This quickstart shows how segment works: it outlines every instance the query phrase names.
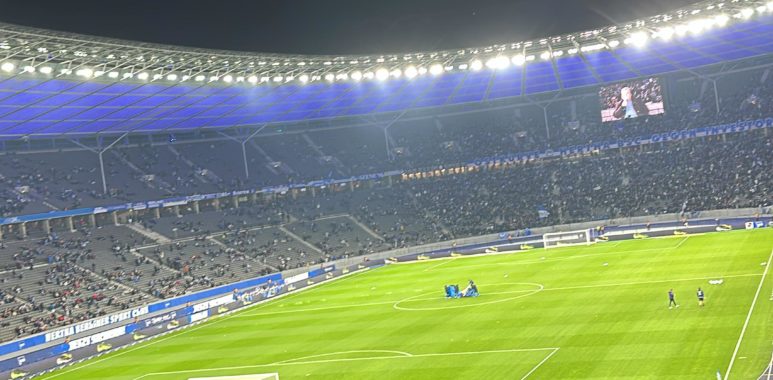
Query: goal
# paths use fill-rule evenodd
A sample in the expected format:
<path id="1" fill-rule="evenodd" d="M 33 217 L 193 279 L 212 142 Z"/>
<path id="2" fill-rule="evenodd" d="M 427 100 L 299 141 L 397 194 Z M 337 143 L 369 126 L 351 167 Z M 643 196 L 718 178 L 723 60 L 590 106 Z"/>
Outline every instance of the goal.
<path id="1" fill-rule="evenodd" d="M 563 232 L 547 233 L 543 234 L 543 243 L 545 249 L 567 246 L 580 245 L 587 245 L 592 244 L 595 240 L 595 230 L 591 229 L 587 229 L 581 230 Z"/>

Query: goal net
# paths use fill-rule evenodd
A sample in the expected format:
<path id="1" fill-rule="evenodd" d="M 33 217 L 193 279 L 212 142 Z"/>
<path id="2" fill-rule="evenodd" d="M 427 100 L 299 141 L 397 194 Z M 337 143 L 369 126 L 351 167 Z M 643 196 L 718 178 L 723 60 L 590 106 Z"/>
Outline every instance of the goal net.
<path id="1" fill-rule="evenodd" d="M 584 229 L 586 230 L 569 231 L 565 232 L 545 233 L 543 236 L 543 243 L 545 249 L 567 246 L 580 245 L 588 245 L 593 243 L 595 239 L 594 235 L 595 231 L 592 229 Z"/>

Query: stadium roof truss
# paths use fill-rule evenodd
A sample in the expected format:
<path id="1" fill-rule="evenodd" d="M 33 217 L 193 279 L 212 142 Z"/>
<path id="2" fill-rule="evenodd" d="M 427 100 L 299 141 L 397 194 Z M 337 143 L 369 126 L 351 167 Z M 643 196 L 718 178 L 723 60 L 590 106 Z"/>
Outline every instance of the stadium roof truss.
<path id="1" fill-rule="evenodd" d="M 477 48 L 420 53 L 362 56 L 323 56 L 262 54 L 185 48 L 82 36 L 0 24 L 0 137 L 87 135 L 98 133 L 137 133 L 231 128 L 386 113 L 399 114 L 409 109 L 488 101 L 553 92 L 678 71 L 690 71 L 705 66 L 773 53 L 773 2 L 754 0 L 730 0 L 723 2 L 702 2 L 678 11 L 606 28 L 535 40 Z"/>

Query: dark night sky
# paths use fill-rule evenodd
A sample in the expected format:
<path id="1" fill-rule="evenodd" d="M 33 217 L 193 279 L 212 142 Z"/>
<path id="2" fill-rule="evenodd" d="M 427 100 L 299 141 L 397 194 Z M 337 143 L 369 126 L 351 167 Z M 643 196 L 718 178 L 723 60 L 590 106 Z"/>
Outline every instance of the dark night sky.
<path id="1" fill-rule="evenodd" d="M 408 0 L 224 0 L 218 1 L 186 0 L 138 0 L 130 1 L 100 0 L 0 0 L 0 21 L 57 30 L 134 40 L 209 48 L 263 52 L 322 54 L 392 53 L 480 46 L 498 43 L 510 42 L 584 30 L 643 17 L 675 9 L 696 2 L 692 0 Z"/>

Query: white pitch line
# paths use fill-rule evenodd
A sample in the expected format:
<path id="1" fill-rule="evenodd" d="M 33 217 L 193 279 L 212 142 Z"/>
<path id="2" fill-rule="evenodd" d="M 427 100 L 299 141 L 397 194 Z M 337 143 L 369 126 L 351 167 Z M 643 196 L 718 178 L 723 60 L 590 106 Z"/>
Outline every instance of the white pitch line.
<path id="1" fill-rule="evenodd" d="M 666 247 L 623 251 L 615 251 L 560 257 L 562 256 L 544 259 L 525 261 L 508 262 L 506 265 L 514 265 L 531 264 L 556 261 L 561 261 L 574 259 L 614 254 L 619 254 L 640 253 L 657 251 L 672 250 L 678 248 L 678 245 Z M 433 261 L 442 261 L 445 263 L 459 259 L 467 259 L 483 257 L 491 257 L 501 255 L 506 255 L 518 253 L 524 253 L 529 251 L 515 250 L 505 251 L 487 253 L 479 253 L 453 257 L 448 256 L 436 258 L 432 258 L 428 260 L 420 260 L 397 262 L 390 265 L 409 265 L 420 264 Z M 630 240 L 623 240 L 610 245 L 603 244 L 597 247 L 613 248 L 625 242 Z M 486 266 L 491 264 L 473 264 L 466 267 Z M 673 236 L 657 237 L 660 238 L 675 238 L 680 236 Z M 689 236 L 699 236 L 702 234 L 695 234 Z"/>
<path id="2" fill-rule="evenodd" d="M 674 248 L 674 249 L 678 249 L 682 244 L 688 240 L 689 236 L 690 235 L 686 236 L 685 235 L 684 239 L 679 242 Z"/>
<path id="3" fill-rule="evenodd" d="M 759 273 L 752 273 L 746 274 L 720 276 L 700 277 L 665 280 L 658 280 L 634 282 L 629 282 L 608 284 L 586 285 L 566 287 L 549 288 L 545 288 L 544 291 L 570 290 L 579 289 L 592 288 L 611 287 L 633 285 L 639 285 L 663 283 L 708 280 L 720 278 L 730 278 L 747 277 L 762 276 L 765 274 Z"/>
<path id="4" fill-rule="evenodd" d="M 121 350 L 100 360 L 90 361 L 81 366 L 75 367 L 69 370 L 60 372 L 55 372 L 48 378 L 54 378 L 110 359 L 131 352 L 153 345 L 212 324 L 235 317 L 240 318 L 248 316 L 258 316 L 287 313 L 291 312 L 296 313 L 307 311 L 314 311 L 317 309 L 302 309 L 291 311 L 282 311 L 266 313 L 248 314 L 236 313 L 220 318 L 212 320 L 207 323 L 180 331 L 163 338 L 150 340 L 147 344 L 142 344 L 134 348 Z M 697 278 L 635 282 L 611 284 L 589 285 L 572 287 L 554 288 L 545 288 L 544 291 L 557 290 L 565 290 L 589 288 L 634 285 L 658 283 L 712 279 L 717 277 L 724 278 L 756 276 L 760 276 L 762 274 L 743 274 L 737 275 Z M 370 270 L 354 272 L 344 277 L 338 277 L 339 281 L 328 281 L 319 283 L 306 288 L 300 290 L 308 290 L 332 283 L 337 283 L 347 278 L 351 278 L 361 274 L 370 272 Z M 365 304 L 357 304 L 353 305 L 344 305 L 319 309 L 326 309 L 343 308 L 363 306 L 370 306 Z M 253 305 L 254 310 L 260 309 L 275 304 L 270 302 Z M 290 298 L 303 292 L 292 292 L 283 294 L 283 298 Z M 399 301 L 384 301 L 383 304 L 393 304 Z M 630 252 L 651 251 L 651 250 L 628 251 Z M 768 265 L 765 270 L 766 275 L 769 265 Z M 270 301 L 278 298 L 273 298 L 265 301 Z M 570 259 L 568 258 L 556 258 L 559 259 Z M 768 264 L 771 261 L 769 257 Z"/>
<path id="5" fill-rule="evenodd" d="M 235 318 L 241 318 L 272 315 L 289 314 L 293 314 L 305 312 L 330 310 L 360 307 L 387 305 L 391 305 L 406 300 L 402 299 L 400 300 L 375 302 L 371 303 L 364 303 L 344 305 L 339 305 L 291 310 L 281 310 L 273 312 L 258 313 L 235 316 Z M 532 293 L 539 290 L 537 289 L 530 290 L 522 290 L 498 292 L 488 292 L 479 296 L 501 295 L 523 293 Z M 409 301 L 428 301 L 444 299 L 447 297 L 441 296 L 429 298 L 430 297 L 412 299 Z"/>
<path id="6" fill-rule="evenodd" d="M 376 306 L 383 305 L 392 304 L 397 301 L 381 301 L 383 302 L 364 303 L 344 305 L 339 305 L 320 307 L 299 309 L 293 310 L 281 310 L 269 312 L 244 314 L 234 317 L 237 318 L 249 318 L 261 316 L 277 315 L 286 314 L 292 314 L 305 312 L 320 311 L 342 309 L 354 307 L 359 307 Z"/>
<path id="7" fill-rule="evenodd" d="M 766 264 L 765 269 L 761 278 L 757 289 L 744 323 L 734 350 L 728 367 L 723 380 L 728 380 L 735 360 L 739 350 L 751 317 L 764 282 L 770 267 L 771 260 L 773 260 L 773 251 L 772 249 Z"/>
<path id="8" fill-rule="evenodd" d="M 676 249 L 676 246 L 669 246 L 671 247 L 644 249 L 625 251 L 614 251 L 594 253 L 581 255 L 563 256 L 541 259 L 536 259 L 521 261 L 506 262 L 501 264 L 508 266 L 516 266 L 532 264 L 537 264 L 549 262 L 572 260 L 577 259 L 608 255 L 620 255 L 638 253 L 655 252 L 659 252 Z M 508 251 L 502 252 L 485 254 L 465 255 L 453 259 L 471 258 L 488 256 L 512 254 L 523 251 Z M 428 261 L 412 261 L 408 262 L 400 262 L 391 265 L 410 265 L 427 262 Z M 490 263 L 477 264 L 467 265 L 466 268 L 485 266 L 490 266 Z M 452 259 L 445 257 L 447 258 L 440 258 L 430 259 L 430 261 L 435 260 L 440 260 L 447 261 Z M 719 254 L 724 252 L 715 252 Z"/>
<path id="9" fill-rule="evenodd" d="M 312 359 L 329 356 L 344 354 L 359 353 L 389 353 L 409 357 L 414 355 L 407 352 L 402 351 L 386 350 L 354 350 L 350 351 L 345 351 L 322 354 L 312 355 L 280 361 L 273 363 L 275 365 L 287 364 Z"/>
<path id="10" fill-rule="evenodd" d="M 425 272 L 435 268 L 438 267 L 439 267 L 452 262 L 456 260 L 457 258 L 458 257 L 454 257 L 449 259 L 443 260 L 439 263 L 424 269 Z"/>
<path id="11" fill-rule="evenodd" d="M 423 354 L 409 354 L 410 356 L 401 355 L 352 358 L 326 359 L 320 360 L 281 362 L 265 364 L 201 369 L 176 371 L 156 372 L 149 373 L 135 378 L 132 380 L 139 380 L 148 377 L 160 375 L 170 375 L 188 373 L 195 373 L 217 371 L 247 369 L 275 366 L 289 366 L 313 364 L 319 364 L 345 362 L 367 361 L 374 360 L 407 359 L 433 357 L 458 356 L 490 354 L 504 353 L 544 351 L 550 350 L 552 351 L 548 358 L 559 349 L 555 347 L 548 347 L 544 348 L 507 349 L 499 350 L 474 351 L 460 352 L 433 353 Z M 527 374 L 527 376 L 532 373 L 534 369 Z M 540 364 L 544 363 L 545 359 Z"/>
<path id="12" fill-rule="evenodd" d="M 765 369 L 763 373 L 759 378 L 761 380 L 763 376 L 767 379 L 765 380 L 769 380 L 773 379 L 773 355 L 772 353 L 771 358 L 771 359 L 768 365 Z"/>
<path id="13" fill-rule="evenodd" d="M 501 303 L 530 296 L 538 293 L 544 289 L 544 285 L 535 283 L 511 283 L 511 285 L 535 285 L 536 288 L 525 292 L 519 291 L 493 293 L 489 293 L 493 295 L 498 294 L 502 294 L 525 293 L 518 296 L 507 298 L 498 299 L 472 304 L 460 304 L 452 306 L 436 307 L 414 308 L 400 306 L 401 303 L 422 300 L 422 298 L 417 298 L 430 293 L 427 293 L 403 299 L 394 303 L 392 307 L 397 310 L 410 311 L 424 311 L 441 310 L 465 308 Z M 444 299 L 447 297 L 436 297 L 429 299 L 432 300 Z"/>
<path id="14" fill-rule="evenodd" d="M 526 374 L 520 379 L 522 380 L 526 379 L 528 377 L 534 372 L 543 364 L 553 356 L 553 355 L 560 349 L 557 347 L 541 361 Z"/>
<path id="15" fill-rule="evenodd" d="M 707 277 L 701 277 L 674 279 L 631 282 L 589 285 L 583 285 L 567 287 L 549 288 L 542 289 L 542 291 L 556 291 L 582 289 L 588 289 L 609 287 L 628 286 L 690 281 L 709 280 L 719 278 L 733 278 L 762 276 L 762 273 L 748 273 L 750 274 L 727 275 L 723 275 Z M 400 300 L 384 301 L 379 302 L 326 306 L 322 307 L 308 308 L 289 310 L 281 310 L 259 313 L 242 314 L 233 316 L 235 318 L 243 318 L 287 314 L 294 314 L 299 313 L 330 310 L 385 305 L 392 305 L 405 299 Z M 520 290 L 518 291 L 492 292 L 487 292 L 481 295 L 481 297 L 488 295 L 523 293 L 533 292 L 533 290 Z M 412 301 L 443 299 L 446 297 L 438 296 L 440 297 L 429 298 L 413 299 Z M 485 283 L 479 286 L 487 286 Z"/>

